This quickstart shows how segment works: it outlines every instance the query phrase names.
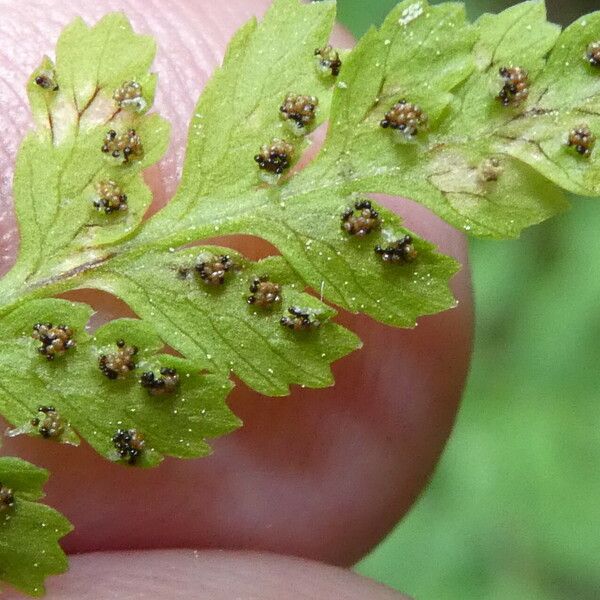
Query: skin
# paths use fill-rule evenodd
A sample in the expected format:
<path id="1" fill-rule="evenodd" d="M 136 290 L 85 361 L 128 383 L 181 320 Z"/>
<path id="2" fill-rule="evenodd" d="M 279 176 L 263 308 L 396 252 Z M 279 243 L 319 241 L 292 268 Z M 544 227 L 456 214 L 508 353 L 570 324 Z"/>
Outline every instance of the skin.
<path id="1" fill-rule="evenodd" d="M 75 450 L 31 438 L 6 440 L 0 453 L 21 456 L 52 471 L 47 501 L 66 515 L 77 528 L 63 543 L 69 553 L 104 552 L 75 557 L 69 574 L 51 581 L 49 598 L 110 598 L 115 589 L 131 590 L 132 573 L 139 577 L 134 595 L 118 597 L 159 597 L 170 579 L 148 577 L 153 573 L 177 573 L 176 598 L 252 598 L 259 589 L 261 598 L 399 598 L 396 594 L 344 571 L 306 560 L 348 567 L 371 550 L 408 510 L 428 480 L 450 433 L 468 368 L 472 331 L 472 306 L 467 268 L 452 280 L 459 307 L 442 314 L 421 319 L 416 330 L 394 330 L 364 317 L 341 315 L 339 320 L 360 334 L 365 348 L 335 364 L 336 387 L 325 390 L 294 390 L 291 398 L 271 399 L 258 396 L 239 383 L 229 405 L 246 423 L 240 431 L 214 442 L 214 455 L 198 461 L 167 460 L 156 470 L 136 470 L 109 463 L 84 446 Z M 75 3 L 55 3 L 48 0 L 0 1 L 2 44 L 0 51 L 0 106 L 0 130 L 7 132 L 0 149 L 0 273 L 10 268 L 18 246 L 18 234 L 11 208 L 10 185 L 18 142 L 31 124 L 23 84 L 44 53 L 52 54 L 59 31 L 77 14 L 92 22 L 111 10 L 125 10 L 137 31 L 157 37 L 159 50 L 155 67 L 161 83 L 155 108 L 172 122 L 173 133 L 168 155 L 146 175 L 155 193 L 156 207 L 165 203 L 175 190 L 182 162 L 188 120 L 201 88 L 220 61 L 230 35 L 253 14 L 262 15 L 269 1 L 230 0 L 216 7 L 210 0 L 165 3 L 154 0 L 80 0 Z M 402 198 L 381 198 L 382 202 L 403 216 L 409 227 L 467 265 L 464 237 L 424 209 Z M 84 291 L 67 297 L 85 300 L 99 310 L 94 322 L 128 313 L 125 305 L 108 295 Z M 264 255 L 265 245 L 247 238 L 228 241 L 252 257 Z M 220 548 L 239 552 L 223 552 L 157 551 L 168 548 Z M 353 41 L 345 31 L 337 30 L 334 43 L 349 47 Z M 253 550 L 302 557 L 294 561 L 271 554 L 246 554 Z"/>

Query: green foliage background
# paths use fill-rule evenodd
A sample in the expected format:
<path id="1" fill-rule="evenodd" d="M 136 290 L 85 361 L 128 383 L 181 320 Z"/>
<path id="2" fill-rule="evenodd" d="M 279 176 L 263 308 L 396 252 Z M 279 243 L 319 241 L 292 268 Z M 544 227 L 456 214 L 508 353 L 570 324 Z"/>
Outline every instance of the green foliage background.
<path id="1" fill-rule="evenodd" d="M 456 429 L 430 486 L 411 513 L 379 547 L 357 567 L 360 572 L 423 600 L 575 600 L 590 600 L 600 598 L 600 279 L 600 206 L 597 200 L 579 199 L 571 211 L 525 233 L 520 240 L 499 242 L 470 240 L 477 319 L 474 363 Z M 359 35 L 372 23 L 379 23 L 397 0 L 338 0 L 342 21 Z M 596 0 L 548 0 L 550 19 L 565 24 L 582 14 L 600 8 Z M 471 16 L 499 10 L 512 3 L 501 0 L 466 0 Z"/>

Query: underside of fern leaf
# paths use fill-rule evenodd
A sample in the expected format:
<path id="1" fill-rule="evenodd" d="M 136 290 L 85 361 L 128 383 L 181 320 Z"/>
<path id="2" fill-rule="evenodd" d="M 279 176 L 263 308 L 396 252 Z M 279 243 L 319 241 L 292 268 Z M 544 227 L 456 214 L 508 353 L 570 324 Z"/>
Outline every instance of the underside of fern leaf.
<path id="1" fill-rule="evenodd" d="M 560 188 L 591 195 L 598 193 L 600 177 L 593 146 L 600 101 L 600 71 L 589 54 L 600 33 L 600 19 L 593 15 L 563 31 L 546 22 L 544 4 L 535 0 L 468 24 L 461 4 L 400 3 L 379 30 L 371 29 L 350 54 L 326 47 L 336 11 L 333 2 L 304 4 L 296 0 L 277 0 L 261 23 L 252 20 L 237 33 L 220 68 L 202 94 L 192 120 L 183 177 L 175 198 L 146 222 L 142 220 L 152 197 L 142 178 L 142 169 L 160 159 L 168 142 L 168 125 L 150 112 L 157 78 L 149 70 L 155 52 L 152 39 L 134 34 L 124 14 L 110 14 L 91 28 L 78 19 L 61 34 L 55 62 L 45 57 L 27 84 L 36 127 L 23 141 L 16 165 L 15 194 L 22 243 L 17 263 L 1 283 L 0 327 L 3 331 L 2 370 L 8 383 L 0 392 L 0 410 L 19 432 L 41 435 L 30 422 L 45 413 L 24 389 L 52 390 L 52 410 L 64 425 L 56 440 L 73 442 L 83 435 L 100 453 L 119 460 L 114 437 L 119 430 L 143 436 L 143 448 L 134 464 L 155 464 L 162 455 L 199 456 L 208 450 L 202 438 L 223 434 L 240 425 L 225 404 L 231 372 L 263 395 L 286 395 L 291 384 L 320 387 L 333 384 L 329 364 L 360 346 L 357 336 L 334 322 L 333 304 L 395 326 L 412 327 L 419 316 L 442 311 L 455 304 L 447 283 L 459 266 L 402 225 L 401 218 L 375 203 L 366 193 L 397 193 L 421 202 L 457 227 L 488 237 L 510 237 L 566 207 Z M 48 296 L 83 287 L 104 290 L 128 302 L 140 320 L 117 320 L 91 335 L 85 329 L 92 309 Z M 194 245 L 218 234 L 250 234 L 270 241 L 282 254 L 254 262 L 227 248 Z M 308 166 L 295 172 L 293 165 L 310 142 L 310 133 L 327 120 L 329 125 L 323 148 Z M 572 142 L 589 129 L 586 148 Z M 159 354 L 170 348 L 181 355 Z"/>
<path id="2" fill-rule="evenodd" d="M 276 0 L 262 22 L 250 21 L 238 32 L 193 113 L 182 179 L 176 195 L 164 209 L 144 221 L 153 196 L 141 177 L 144 169 L 160 159 L 168 144 L 169 126 L 151 110 L 157 80 L 150 70 L 155 50 L 152 39 L 134 34 L 124 14 L 110 14 L 91 28 L 79 19 L 67 27 L 58 41 L 55 61 L 45 56 L 27 84 L 36 128 L 24 139 L 17 159 L 14 188 L 21 243 L 17 263 L 0 283 L 0 414 L 13 426 L 8 435 L 42 436 L 51 443 L 88 441 L 101 455 L 127 465 L 154 466 L 166 455 L 189 458 L 208 454 L 206 439 L 230 432 L 241 424 L 226 405 L 232 373 L 252 389 L 269 396 L 286 396 L 292 384 L 318 388 L 334 384 L 329 365 L 361 346 L 354 333 L 334 322 L 337 307 L 396 327 L 413 327 L 419 317 L 454 307 L 449 282 L 460 266 L 403 226 L 401 217 L 375 203 L 372 193 L 397 194 L 420 202 L 455 227 L 480 237 L 507 238 L 567 208 L 564 191 L 593 196 L 600 194 L 600 163 L 593 145 L 600 126 L 600 13 L 587 16 L 563 31 L 546 21 L 544 3 L 534 0 L 469 24 L 460 3 L 401 2 L 379 29 L 371 29 L 350 53 L 327 46 L 335 16 L 335 3 Z M 92 308 L 54 297 L 63 292 L 82 288 L 101 289 L 125 301 L 139 318 L 114 320 L 93 332 L 87 330 Z M 279 253 L 254 262 L 234 250 L 209 244 L 209 237 L 246 234 L 269 241 Z M 327 122 L 326 142 L 305 168 L 295 168 L 316 129 Z"/>
<path id="3" fill-rule="evenodd" d="M 57 541 L 71 530 L 69 523 L 54 510 L 38 502 L 43 496 L 42 488 L 48 477 L 47 472 L 17 458 L 0 457 L 0 582 L 5 582 L 32 596 L 42 596 L 44 591 L 44 581 L 47 576 L 64 572 L 67 568 L 67 560 Z"/>

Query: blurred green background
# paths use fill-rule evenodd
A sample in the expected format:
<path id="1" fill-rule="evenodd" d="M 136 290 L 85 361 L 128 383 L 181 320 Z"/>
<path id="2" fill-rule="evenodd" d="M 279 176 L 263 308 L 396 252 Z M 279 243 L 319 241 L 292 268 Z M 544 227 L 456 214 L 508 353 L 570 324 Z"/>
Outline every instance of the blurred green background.
<path id="1" fill-rule="evenodd" d="M 421 600 L 600 600 L 600 350 L 600 204 L 597 200 L 575 199 L 572 211 L 528 231 L 518 241 L 472 241 L 470 245 L 476 301 L 476 340 L 473 366 L 456 428 L 430 486 L 409 515 L 375 551 L 358 565 L 359 571 Z M 338 0 L 342 21 L 359 36 L 371 23 L 379 23 L 396 0 Z M 600 8 L 600 0 L 549 0 L 550 19 L 565 24 L 584 13 Z M 486 11 L 497 11 L 512 3 L 500 0 L 466 0 L 471 17 Z"/>

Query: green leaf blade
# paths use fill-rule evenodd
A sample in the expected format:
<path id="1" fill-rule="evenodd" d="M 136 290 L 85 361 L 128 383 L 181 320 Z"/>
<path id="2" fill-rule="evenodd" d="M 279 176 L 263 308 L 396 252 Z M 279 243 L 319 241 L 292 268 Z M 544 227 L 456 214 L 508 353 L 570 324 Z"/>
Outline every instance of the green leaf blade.
<path id="1" fill-rule="evenodd" d="M 518 123 L 507 123 L 500 132 L 508 152 L 534 168 L 556 185 L 579 195 L 596 196 L 600 194 L 600 163 L 595 152 L 590 158 L 582 158 L 571 148 L 566 148 L 570 131 L 581 126 L 589 127 L 594 132 L 600 131 L 600 74 L 597 69 L 589 64 L 586 53 L 589 44 L 600 39 L 600 13 L 593 13 L 578 20 L 561 33 L 543 71 L 532 86 L 529 114 Z"/>
<path id="2" fill-rule="evenodd" d="M 191 122 L 189 143 L 181 186 L 171 210 L 175 209 L 183 197 L 195 197 L 215 193 L 225 196 L 232 196 L 255 188 L 259 182 L 255 164 L 251 158 L 259 150 L 260 144 L 268 143 L 274 137 L 291 137 L 283 126 L 278 107 L 288 92 L 314 95 L 319 99 L 318 122 L 322 122 L 327 115 L 333 81 L 318 75 L 314 65 L 314 50 L 324 45 L 329 37 L 335 17 L 335 3 L 330 1 L 306 4 L 293 0 L 276 0 L 259 25 L 253 20 L 240 30 L 230 46 L 222 68 L 218 70 L 203 92 Z M 241 155 L 250 159 L 240 161 Z"/>
<path id="3" fill-rule="evenodd" d="M 381 228 L 363 238 L 350 236 L 342 228 L 341 214 L 356 200 L 324 195 L 321 192 L 292 199 L 277 211 L 271 207 L 263 215 L 255 212 L 252 221 L 266 239 L 281 249 L 285 257 L 308 285 L 318 294 L 350 312 L 367 314 L 378 321 L 400 327 L 414 327 L 417 316 L 435 313 L 453 307 L 456 303 L 447 284 L 459 267 L 453 260 L 434 251 L 434 247 L 403 227 L 400 219 L 390 211 L 376 205 L 382 219 Z M 413 238 L 418 254 L 416 261 L 406 264 L 386 264 L 374 251 L 376 245 L 387 246 L 408 234 Z"/>
<path id="4" fill-rule="evenodd" d="M 582 162 L 565 151 L 564 144 L 569 128 L 564 126 L 557 149 L 569 163 L 557 173 L 556 161 L 543 169 L 542 151 L 526 139 L 529 122 L 540 123 L 535 106 L 531 102 L 519 110 L 503 108 L 496 98 L 501 86 L 498 70 L 503 66 L 519 65 L 528 69 L 533 79 L 543 68 L 546 56 L 556 42 L 560 32 L 557 26 L 547 23 L 544 2 L 533 1 L 518 5 L 498 15 L 484 15 L 473 27 L 466 24 L 462 7 L 450 3 L 431 8 L 425 3 L 404 2 L 392 12 L 379 32 L 371 29 L 346 62 L 342 75 L 350 82 L 350 89 L 336 89 L 332 106 L 332 126 L 320 157 L 294 181 L 290 182 L 291 193 L 305 189 L 318 179 L 329 181 L 343 189 L 404 195 L 423 204 L 459 229 L 474 235 L 494 238 L 517 237 L 522 229 L 565 210 L 568 205 L 562 194 L 549 183 L 547 177 L 570 191 L 589 190 L 596 178 L 595 161 Z M 401 97 L 420 105 L 429 116 L 429 127 L 411 143 L 396 145 L 387 131 L 382 131 L 378 124 L 386 110 Z M 502 165 L 489 181 L 485 171 L 491 160 Z M 442 66 L 435 66 L 436 56 L 453 57 Z M 526 162 L 530 169 L 518 164 L 513 158 Z M 425 81 L 428 97 L 422 96 Z"/>
<path id="5" fill-rule="evenodd" d="M 166 455 L 188 458 L 207 455 L 211 451 L 204 439 L 231 432 L 241 424 L 224 404 L 232 384 L 223 376 L 203 374 L 198 366 L 191 361 L 160 353 L 164 344 L 152 328 L 142 321 L 131 319 L 115 320 L 100 328 L 91 336 L 85 331 L 91 312 L 88 306 L 60 300 L 49 299 L 29 302 L 0 320 L 3 338 L 0 368 L 5 383 L 0 387 L 0 411 L 17 428 L 15 433 L 40 434 L 28 424 L 38 413 L 44 397 L 57 410 L 67 430 L 84 437 L 99 453 L 112 460 L 118 460 L 112 438 L 118 429 L 135 430 L 144 436 L 146 449 L 137 465 L 154 466 Z M 77 347 L 49 362 L 37 352 L 38 343 L 31 336 L 33 326 L 37 321 L 68 324 L 73 330 Z M 120 338 L 139 349 L 135 358 L 136 368 L 123 379 L 111 380 L 100 372 L 99 357 L 116 352 L 116 343 Z M 158 372 L 161 367 L 176 368 L 181 382 L 173 394 L 154 397 L 138 383 L 141 374 L 146 371 Z M 49 439 L 48 443 L 63 441 L 74 444 L 75 436 L 64 439 Z"/>
<path id="6" fill-rule="evenodd" d="M 274 257 L 254 264 L 226 248 L 201 247 L 167 254 L 157 252 L 140 256 L 137 261 L 120 265 L 106 273 L 98 273 L 90 284 L 122 297 L 142 318 L 152 321 L 166 342 L 187 357 L 212 370 L 226 373 L 232 371 L 253 389 L 270 396 L 288 395 L 291 384 L 313 387 L 325 387 L 334 384 L 329 364 L 361 346 L 359 340 L 349 331 L 328 321 L 336 312 L 302 291 L 304 286 L 282 259 Z M 217 256 L 227 253 L 236 265 L 236 273 L 228 276 L 224 284 L 215 288 L 201 281 L 194 271 L 198 256 L 206 253 Z M 247 304 L 252 280 L 263 275 L 281 286 L 281 301 L 270 307 L 262 308 Z M 292 305 L 317 312 L 322 322 L 314 331 L 292 332 L 281 326 L 280 320 Z"/>
<path id="7" fill-rule="evenodd" d="M 518 57 L 518 64 L 534 72 L 540 70 L 544 64 L 544 58 L 554 46 L 560 33 L 560 26 L 547 22 L 545 4 L 543 0 L 529 0 L 508 8 L 499 14 L 484 14 L 476 21 L 475 26 L 479 34 L 477 43 L 474 49 L 477 65 L 480 71 L 485 71 L 497 65 L 512 65 Z"/>
<path id="8" fill-rule="evenodd" d="M 134 33 L 126 16 L 121 13 L 113 13 L 105 16 L 92 28 L 88 27 L 82 19 L 77 19 L 65 29 L 57 44 L 57 79 L 60 87 L 73 98 L 76 109 L 81 112 L 101 90 L 106 89 L 111 92 L 125 81 L 143 78 L 152 64 L 156 51 L 155 41 L 149 36 L 142 36 Z"/>
<path id="9" fill-rule="evenodd" d="M 13 491 L 14 505 L 5 512 L 0 513 L 0 580 L 29 595 L 38 597 L 44 594 L 44 582 L 47 577 L 65 572 L 67 568 L 66 558 L 57 541 L 73 529 L 66 519 L 52 509 L 35 501 L 43 497 L 42 488 L 47 479 L 47 472 L 19 459 L 10 457 L 0 457 L 0 483 Z"/>
<path id="10" fill-rule="evenodd" d="M 45 271 L 61 255 L 71 257 L 130 236 L 139 225 L 151 201 L 151 194 L 141 178 L 141 170 L 159 160 L 166 150 L 169 134 L 169 125 L 156 114 L 144 114 L 153 103 L 156 76 L 148 72 L 155 53 L 155 42 L 149 37 L 135 34 L 124 15 L 115 12 L 90 28 L 80 19 L 73 22 L 58 40 L 56 65 L 46 57 L 28 81 L 28 92 L 37 129 L 27 136 L 18 153 L 14 182 L 15 205 L 20 227 L 21 247 L 16 269 L 25 278 Z M 120 133 L 134 128 L 142 140 L 143 150 L 139 159 L 127 163 L 108 157 L 101 150 L 107 132 L 112 129 Z M 103 181 L 114 181 L 127 197 L 127 210 L 111 214 L 99 213 L 93 202 L 99 198 L 96 186 Z M 142 84 L 138 108 L 119 107 L 113 97 L 114 91 L 129 80 Z M 50 82 L 44 86 L 35 83 L 40 76 Z"/>
<path id="11" fill-rule="evenodd" d="M 568 207 L 563 190 L 591 196 L 600 194 L 599 149 L 578 153 L 566 140 L 576 126 L 600 132 L 600 73 L 584 56 L 588 44 L 600 39 L 599 12 L 579 21 L 564 31 L 546 21 L 544 2 L 533 0 L 469 24 L 462 4 L 405 0 L 392 11 L 380 29 L 371 29 L 352 51 L 343 52 L 339 75 L 318 70 L 313 52 L 327 43 L 335 18 L 335 3 L 276 0 L 262 21 L 252 19 L 235 35 L 224 60 L 198 102 L 191 124 L 182 182 L 172 203 L 143 224 L 152 196 L 141 173 L 165 153 L 170 127 L 150 110 L 158 80 L 150 70 L 156 47 L 150 37 L 135 35 L 125 15 L 112 13 L 91 28 L 79 19 L 66 28 L 58 43 L 56 62 L 45 56 L 27 84 L 36 129 L 26 137 L 17 156 L 14 190 L 22 243 L 17 264 L 0 284 L 0 414 L 14 426 L 11 434 L 50 437 L 39 423 L 49 412 L 60 416 L 60 432 L 46 443 L 88 441 L 97 452 L 111 460 L 150 468 L 167 456 L 191 458 L 210 454 L 209 439 L 229 433 L 242 424 L 226 405 L 232 374 L 263 395 L 283 396 L 295 385 L 319 388 L 334 384 L 330 364 L 361 346 L 356 335 L 332 321 L 337 315 L 331 304 L 397 327 L 414 327 L 418 318 L 455 306 L 449 283 L 460 266 L 404 226 L 401 217 L 377 205 L 372 194 L 383 193 L 414 199 L 460 230 L 482 237 L 509 238 Z M 0 578 L 31 594 L 41 594 L 44 575 L 65 569 L 65 559 L 55 542 L 69 527 L 57 514 L 36 503 L 46 474 L 0 458 L 0 473 L 17 491 L 18 505 L 10 520 L 0 521 Z M 91 307 L 48 297 L 91 286 L 124 300 L 139 318 L 113 320 L 92 333 L 89 329 Z M 288 93 L 316 96 L 320 102 L 308 135 L 291 137 L 278 108 Z M 38 350 L 42 341 L 32 339 L 34 323 L 47 322 L 72 326 L 76 345 L 49 362 Z M 294 155 L 285 157 L 292 167 L 270 183 L 257 166 L 254 155 L 274 138 L 293 139 Z M 275 245 L 277 255 L 254 262 L 227 248 L 206 245 L 215 235 L 251 235 Z M 504 107 L 499 68 L 520 66 L 528 72 L 526 98 Z M 413 137 L 391 130 L 388 111 L 408 104 L 425 115 Z M 231 258 L 220 285 L 208 286 L 198 254 Z M 279 285 L 280 299 L 262 308 L 250 294 L 262 274 Z M 143 152 L 134 137 L 134 160 L 124 160 L 110 140 L 133 128 L 141 138 Z M 141 85 L 141 97 L 121 106 L 113 92 L 128 81 Z M 314 159 L 303 155 L 312 142 L 312 129 L 328 123 L 325 143 Z M 103 213 L 98 189 L 109 181 L 119 206 Z M 139 454 L 119 455 L 115 438 L 124 434 L 138 443 Z M 347 219 L 355 219 L 371 200 L 368 229 L 355 230 Z M 32 561 L 38 537 L 49 551 L 45 559 Z M 176 371 L 178 378 L 166 382 L 153 387 L 152 380 Z M 54 532 L 41 532 L 39 523 L 55 523 Z"/>

